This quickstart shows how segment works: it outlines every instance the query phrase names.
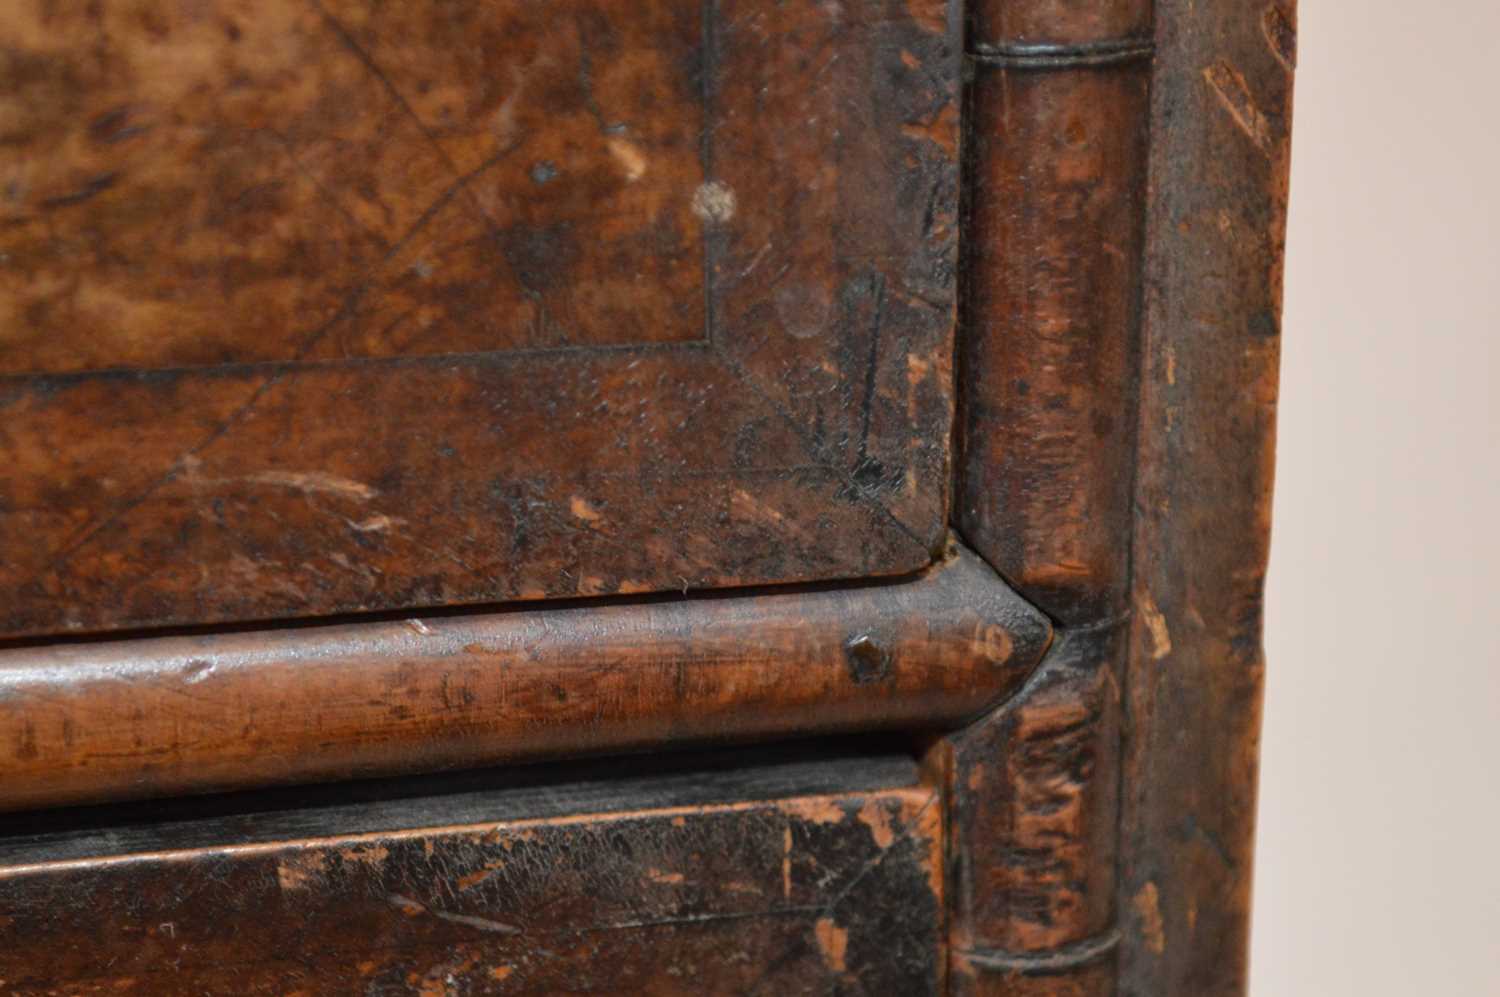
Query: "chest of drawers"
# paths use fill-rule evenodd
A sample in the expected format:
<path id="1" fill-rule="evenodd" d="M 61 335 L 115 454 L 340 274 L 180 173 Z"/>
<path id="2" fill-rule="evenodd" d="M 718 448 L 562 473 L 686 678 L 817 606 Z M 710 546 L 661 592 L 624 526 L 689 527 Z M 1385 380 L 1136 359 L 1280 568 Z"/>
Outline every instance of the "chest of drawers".
<path id="1" fill-rule="evenodd" d="M 1293 8 L 1137 0 L 732 0 L 184 3 L 11 4 L 0 15 L 0 992 L 51 993 L 737 993 L 1214 994 L 1243 988 L 1291 68 Z"/>

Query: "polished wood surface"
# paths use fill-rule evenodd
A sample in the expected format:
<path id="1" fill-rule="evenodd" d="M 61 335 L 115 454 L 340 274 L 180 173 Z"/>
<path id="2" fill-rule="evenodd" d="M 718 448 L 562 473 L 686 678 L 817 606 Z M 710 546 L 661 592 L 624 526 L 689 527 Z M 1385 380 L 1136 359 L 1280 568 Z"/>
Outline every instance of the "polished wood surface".
<path id="1" fill-rule="evenodd" d="M 929 770 L 947 787 L 950 971 L 953 993 L 1014 997 L 1045 994 L 1103 997 L 1113 993 L 1118 944 L 1116 878 L 1124 626 L 1132 553 L 1129 545 L 1138 381 L 1138 315 L 1145 213 L 1151 4 L 1138 0 L 1080 4 L 1028 1 L 975 3 L 970 42 L 968 213 L 960 351 L 959 459 L 953 520 L 958 531 L 1017 589 L 1059 624 L 1053 648 L 1025 688 L 988 716 L 949 738 L 929 756 Z"/>
<path id="2" fill-rule="evenodd" d="M 1272 459 L 1294 7 L 1182 0 L 677 0 L 470 4 L 205 0 L 156 6 L 11 4 L 0 13 L 0 534 L 0 981 L 23 992 L 569 992 L 949 993 L 1006 997 L 1226 997 L 1243 993 L 1262 663 L 1260 633 Z M 518 763 L 611 754 L 613 803 Z M 818 768 L 830 735 L 874 731 L 839 777 L 765 775 L 768 751 Z M 713 788 L 660 771 L 718 746 Z"/>
<path id="3" fill-rule="evenodd" d="M 979 5 L 970 46 L 974 77 L 968 96 L 970 172 L 961 375 L 964 402 L 957 425 L 961 447 L 953 523 L 1004 577 L 1061 623 L 1084 626 L 1120 614 L 1126 605 L 1129 571 L 1130 486 L 1133 479 L 1138 322 L 1150 73 L 1149 5 L 1133 0 L 1068 6 L 1081 11 L 1063 18 L 1052 1 Z"/>
<path id="4" fill-rule="evenodd" d="M 952 729 L 1004 699 L 1026 678 L 1049 643 L 1051 626 L 972 554 L 956 550 L 950 559 L 915 581 L 838 591 L 653 601 L 317 628 L 29 648 L 0 653 L 0 810 L 442 769 L 677 745 L 875 729 Z"/>
<path id="5" fill-rule="evenodd" d="M 1065 632 L 1025 687 L 988 718 L 951 737 L 932 761 L 948 793 L 949 940 L 954 992 L 964 994 L 1052 993 L 1045 989 L 1016 989 L 1019 980 L 1051 980 L 1061 993 L 1108 994 L 1083 984 L 1114 964 L 1117 941 L 1116 879 L 1121 720 L 1120 669 L 1126 629 L 1119 626 Z"/>
<path id="6" fill-rule="evenodd" d="M 0 552 L 0 636 L 899 574 L 923 567 L 942 547 L 946 516 L 957 235 L 960 19 L 944 0 L 771 4 L 748 0 L 584 0 L 561 10 L 520 0 L 485 4 L 220 1 L 153 5 L 6 4 L 0 11 L 0 93 L 8 94 L 0 172 Z"/>

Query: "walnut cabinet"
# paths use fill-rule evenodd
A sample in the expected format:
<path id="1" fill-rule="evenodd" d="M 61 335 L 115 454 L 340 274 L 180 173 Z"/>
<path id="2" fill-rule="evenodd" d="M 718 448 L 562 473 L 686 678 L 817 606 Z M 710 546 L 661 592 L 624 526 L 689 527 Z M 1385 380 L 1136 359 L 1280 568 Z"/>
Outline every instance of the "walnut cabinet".
<path id="1" fill-rule="evenodd" d="M 19 0 L 0 6 L 0 992 L 11 994 L 931 994 L 1190 997 L 1243 993 L 1261 672 L 1260 617 L 1271 477 L 1294 13 L 1290 0 L 486 0 L 180 0 L 67 3 Z"/>

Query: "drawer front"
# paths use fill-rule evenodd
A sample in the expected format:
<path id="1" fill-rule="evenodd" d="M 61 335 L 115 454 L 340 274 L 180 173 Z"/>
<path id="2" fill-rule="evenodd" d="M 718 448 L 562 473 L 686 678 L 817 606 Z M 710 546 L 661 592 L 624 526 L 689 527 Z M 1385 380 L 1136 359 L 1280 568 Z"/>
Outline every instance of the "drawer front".
<path id="1" fill-rule="evenodd" d="M 952 397 L 960 71 L 959 16 L 940 0 L 778 4 L 760 0 L 596 0 L 467 4 L 217 2 L 90 8 L 10 3 L 0 15 L 0 92 L 8 94 L 0 228 L 0 634 L 14 635 L 853 577 L 909 572 L 927 563 L 944 535 Z"/>
<path id="2" fill-rule="evenodd" d="M 790 782 L 849 782 L 847 763 L 780 767 L 721 786 L 734 803 L 670 803 L 712 790 L 723 775 L 640 782 L 631 797 L 607 800 L 613 812 L 526 819 L 472 818 L 472 812 L 504 814 L 515 791 L 434 797 L 394 806 L 343 808 L 336 820 L 357 826 L 362 818 L 397 824 L 425 810 L 429 824 L 367 833 L 280 835 L 286 824 L 317 822 L 317 817 L 238 819 L 227 842 L 222 821 L 200 821 L 140 832 L 0 851 L 10 867 L 0 869 L 0 984 L 7 994 L 537 994 L 936 994 L 942 992 L 941 806 L 932 788 L 879 784 L 899 765 L 860 762 L 855 774 L 878 785 L 745 800 L 733 796 Z M 245 830 L 269 825 L 266 840 L 239 841 Z M 573 803 L 600 802 L 584 787 Z M 548 797 L 532 793 L 524 805 L 534 809 Z M 636 800 L 654 800 L 650 807 L 620 810 Z"/>

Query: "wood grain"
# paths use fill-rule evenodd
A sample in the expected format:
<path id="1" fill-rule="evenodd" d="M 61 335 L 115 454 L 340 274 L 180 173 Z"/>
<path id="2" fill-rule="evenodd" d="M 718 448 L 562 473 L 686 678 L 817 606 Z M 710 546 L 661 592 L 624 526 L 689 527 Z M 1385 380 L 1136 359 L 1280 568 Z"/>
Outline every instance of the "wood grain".
<path id="1" fill-rule="evenodd" d="M 66 12 L 35 4 L 13 4 L 4 24 L 13 49 L 8 76 L 26 102 L 10 169 L 10 278 L 0 372 L 39 373 L 483 352 L 562 343 L 581 346 L 700 340 L 704 323 L 704 258 L 690 199 L 673 195 L 703 182 L 697 141 L 705 123 L 699 80 L 673 62 L 702 41 L 699 4 L 657 3 L 624 18 L 608 3 L 579 3 L 568 18 L 531 3 L 438 9 L 427 3 L 384 5 L 333 2 L 83 7 Z M 306 326 L 328 321 L 372 267 L 377 275 L 360 300 L 361 321 L 342 322 L 308 346 Z M 468 178 L 412 238 L 403 240 L 456 178 Z"/>
<path id="2" fill-rule="evenodd" d="M 904 574 L 928 564 L 942 545 L 947 502 L 958 196 L 959 19 L 946 0 L 768 5 L 752 0 L 581 0 L 560 12 L 521 0 L 482 4 L 210 0 L 150 5 L 7 4 L 0 12 L 4 145 L 0 157 L 0 433 L 0 636 L 311 616 L 371 610 Z"/>
<path id="3" fill-rule="evenodd" d="M 1187 994 L 1215 997 L 1245 993 L 1253 834 L 1263 672 L 1262 596 L 1269 537 L 1295 16 L 1292 3 L 1210 4 L 1159 0 L 1157 68 L 1153 94 L 1152 199 L 1148 240 L 1144 375 L 1136 504 L 1133 640 L 1126 695 L 1131 723 L 1125 755 L 1122 856 L 1124 931 L 1121 992 L 1132 997 Z"/>
<path id="4" fill-rule="evenodd" d="M 1124 1 L 1088 6 L 1089 16 L 1057 17 L 1056 3 L 983 5 L 976 11 L 973 82 L 969 88 L 970 152 L 960 432 L 961 448 L 955 522 L 965 537 L 1004 577 L 1061 623 L 1086 625 L 1121 613 L 1127 601 L 1131 485 L 1134 463 L 1137 333 L 1149 67 L 1137 37 L 1150 5 Z M 1099 52 L 1125 58 L 1094 65 Z"/>
<path id="5" fill-rule="evenodd" d="M 774 800 L 346 835 L 49 863 L 0 869 L 0 981 L 16 997 L 62 994 L 421 995 L 594 993 L 935 994 L 943 992 L 939 807 L 932 789 L 899 788 Z"/>
<path id="6" fill-rule="evenodd" d="M 952 736 L 949 768 L 952 943 L 958 952 L 1046 953 L 1108 934 L 1114 922 L 1120 719 L 1120 689 L 1117 672 L 1125 629 L 1118 627 L 1103 630 L 1065 632 L 1023 690 L 982 722 Z"/>
<path id="7" fill-rule="evenodd" d="M 1003 699 L 1027 677 L 1051 637 L 1047 621 L 999 581 L 978 558 L 961 551 L 916 581 L 852 589 L 556 608 L 320 628 L 28 648 L 0 653 L 0 810 L 443 769 L 668 746 L 894 728 L 939 729 L 960 725 Z"/>
<path id="8" fill-rule="evenodd" d="M 1296 24 L 1290 0 L 1248 6 L 1165 0 L 1141 0 L 974 0 L 963 54 L 959 3 L 940 0 L 767 4 L 749 0 L 580 0 L 563 14 L 546 5 L 208 0 L 155 6 L 11 4 L 0 17 L 0 530 L 0 637 L 402 609 L 412 620 L 54 645 L 14 641 L 0 655 L 0 810 L 860 730 L 958 728 L 928 759 L 944 810 L 928 789 L 863 790 L 567 817 L 483 819 L 297 836 L 271 833 L 109 854 L 110 830 L 68 838 L 71 856 L 0 869 L 0 980 L 21 992 L 299 992 L 938 992 L 1037 997 L 1211 997 L 1244 993 L 1290 95 Z M 957 461 L 951 521 L 1034 610 L 971 553 L 945 555 L 953 385 L 961 55 L 969 60 Z M 635 593 L 647 598 L 426 615 L 412 607 Z M 905 575 L 902 582 L 682 597 L 690 589 Z"/>
<path id="9" fill-rule="evenodd" d="M 946 739 L 928 761 L 947 791 L 951 979 L 955 994 L 1102 997 L 1115 993 L 1121 697 L 1129 591 L 1138 371 L 1138 323 L 1146 181 L 1152 6 L 1148 0 L 1080 4 L 1043 0 L 980 3 L 973 7 L 969 48 L 973 79 L 967 97 L 969 150 L 955 526 L 990 564 L 1060 625 L 1052 649 L 1025 688 L 991 715 Z"/>
<path id="10" fill-rule="evenodd" d="M 949 942 L 956 993 L 1024 995 L 1050 993 L 1108 994 L 1112 989 L 1091 989 L 1081 981 L 1113 976 L 1116 910 L 1120 729 L 1120 669 L 1127 630 L 1118 624 L 1112 627 L 1064 631 L 1024 688 L 985 719 L 948 738 L 929 760 L 929 768 L 945 787 L 948 813 L 946 859 L 949 878 Z"/>

